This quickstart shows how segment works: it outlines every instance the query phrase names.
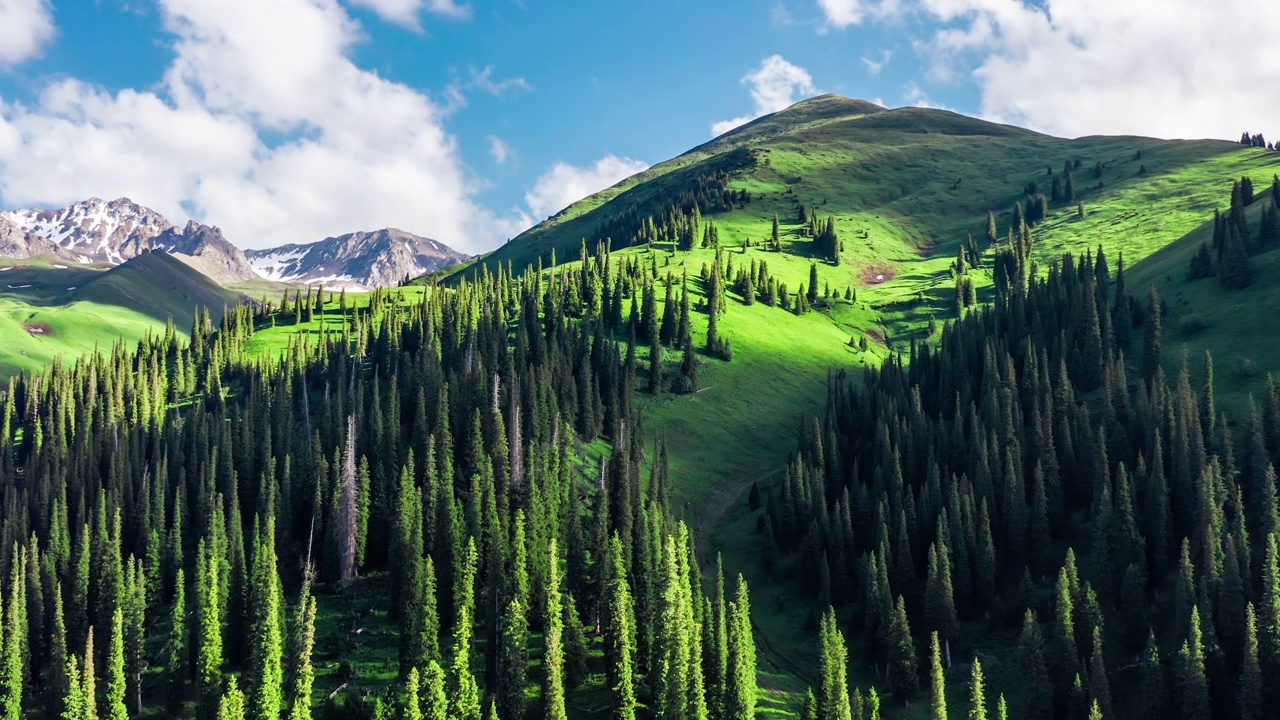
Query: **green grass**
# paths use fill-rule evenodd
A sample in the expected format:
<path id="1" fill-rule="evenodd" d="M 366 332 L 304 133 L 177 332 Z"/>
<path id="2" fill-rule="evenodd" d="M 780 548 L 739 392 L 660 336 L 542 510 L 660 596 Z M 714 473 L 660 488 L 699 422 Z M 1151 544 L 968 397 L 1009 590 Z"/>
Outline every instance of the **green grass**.
<path id="1" fill-rule="evenodd" d="M 146 254 L 117 267 L 67 265 L 46 260 L 5 261 L 7 269 L 0 271 L 0 345 L 0 377 L 43 369 L 59 359 L 68 360 L 93 351 L 109 351 L 116 342 L 135 343 L 148 333 L 161 334 L 170 316 L 183 334 L 190 328 L 196 307 L 208 307 L 216 319 L 221 316 L 223 306 L 238 301 L 238 295 L 223 289 L 185 265 L 163 254 Z"/>
<path id="2" fill-rule="evenodd" d="M 1165 372 L 1175 378 L 1185 357 L 1193 384 L 1199 391 L 1204 382 L 1204 353 L 1213 355 L 1215 396 L 1220 410 L 1231 424 L 1247 427 L 1250 398 L 1260 396 L 1268 374 L 1280 374 L 1280 334 L 1271 329 L 1274 314 L 1280 306 L 1280 248 L 1270 249 L 1250 257 L 1254 273 L 1251 287 L 1235 291 L 1225 290 L 1213 276 L 1192 281 L 1186 279 L 1191 258 L 1204 243 L 1212 243 L 1212 220 L 1134 266 L 1125 278 L 1132 293 L 1145 302 L 1147 286 L 1155 286 L 1167 311 L 1162 324 Z M 1262 208 L 1271 204 L 1269 193 L 1256 200 L 1246 211 L 1255 237 Z M 1135 353 L 1140 346 L 1140 334 L 1135 337 Z"/>
<path id="3" fill-rule="evenodd" d="M 673 507 L 694 528 L 705 567 L 722 553 L 728 574 L 745 573 L 752 589 L 765 717 L 792 717 L 805 688 L 816 681 L 817 638 L 806 628 L 817 604 L 761 572 L 757 514 L 746 507 L 747 491 L 755 481 L 767 492 L 777 485 L 803 420 L 822 410 L 829 373 L 875 366 L 892 351 L 903 351 L 931 318 L 953 318 L 951 264 L 966 234 L 983 239 L 987 210 L 995 210 L 1002 235 L 1028 181 L 1048 190 L 1046 169 L 1081 160 L 1073 174 L 1086 214 L 1080 219 L 1074 203 L 1060 203 L 1035 230 L 1034 253 L 1042 268 L 1062 254 L 1104 246 L 1113 266 L 1122 251 L 1132 293 L 1154 282 L 1166 300 L 1165 343 L 1171 373 L 1185 344 L 1198 382 L 1202 352 L 1209 349 L 1217 360 L 1218 396 L 1231 417 L 1240 419 L 1266 372 L 1280 371 L 1280 335 L 1265 331 L 1268 309 L 1280 306 L 1280 249 L 1254 257 L 1255 287 L 1228 294 L 1213 279 L 1185 282 L 1188 259 L 1206 236 L 1205 221 L 1227 200 L 1231 179 L 1250 174 L 1260 188 L 1280 167 L 1280 154 L 1220 141 L 1168 141 L 1134 137 L 1055 138 L 936 110 L 889 110 L 828 95 L 754 122 L 574 205 L 483 258 L 436 275 L 455 278 L 509 261 L 518 269 L 540 259 L 577 257 L 578 248 L 610 214 L 634 201 L 650 210 L 728 150 L 754 150 L 757 162 L 729 185 L 752 193 L 749 205 L 712 216 L 734 267 L 761 261 L 794 292 L 808 282 L 813 243 L 801 235 L 798 206 L 834 219 L 844 246 L 840 265 L 818 264 L 820 282 L 843 298 L 845 288 L 857 289 L 856 301 L 838 300 L 801 318 L 761 303 L 745 307 L 733 292 L 720 331 L 734 349 L 731 363 L 702 357 L 697 394 L 636 395 L 648 435 L 666 438 L 675 481 Z M 34 286 L 0 293 L 0 332 L 15 338 L 0 354 L 0 369 L 36 369 L 62 353 L 79 353 L 164 325 L 157 315 L 206 291 L 176 279 L 148 305 L 156 283 L 145 276 L 78 268 L 58 269 L 38 263 L 0 273 L 10 283 Z M 382 581 L 375 575 L 360 582 L 351 594 L 322 601 L 321 633 L 342 635 L 354 616 L 369 633 L 343 655 L 375 689 L 390 682 L 395 654 L 393 630 L 373 607 Z M 246 351 L 261 358 L 277 357 L 291 345 L 344 329 L 335 299 L 313 323 L 284 323 L 255 332 Z M 977 627 L 972 643 L 983 658 L 991 688 L 1017 689 L 1019 670 L 1005 658 L 1014 639 L 1005 628 Z M 617 250 L 623 258 L 656 259 L 659 274 L 687 272 L 697 305 L 699 269 L 713 260 L 710 249 L 678 254 L 659 246 Z M 598 683 L 591 682 L 574 696 L 573 717 L 599 718 L 607 699 Z M 580 471 L 585 479 L 609 449 L 599 442 L 579 449 Z M 327 660 L 317 683 L 318 700 L 337 687 L 337 660 Z M 760 250 L 776 212 L 782 223 L 783 252 Z M 876 680 L 854 647 L 850 678 L 863 688 Z M 952 702 L 962 707 L 964 672 L 949 674 Z M 1192 311 L 1205 316 L 1206 328 L 1185 334 L 1180 323 Z M 705 342 L 706 315 L 694 312 L 695 346 Z M 33 337 L 21 325 L 45 321 L 52 332 Z M 908 710 L 893 708 L 894 717 L 923 717 L 925 703 Z M 664 361 L 669 377 L 679 363 L 679 353 L 667 350 Z M 241 290 L 275 296 L 280 288 L 258 284 Z M 65 286 L 102 284 L 74 299 Z M 857 352 L 849 340 L 866 336 L 871 340 L 868 352 Z M 406 302 L 419 299 L 424 288 L 401 290 Z M 352 307 L 367 304 L 367 296 L 348 295 Z M 978 270 L 980 292 L 990 283 L 986 271 Z M 1254 374 L 1231 371 L 1252 360 Z"/>
<path id="4" fill-rule="evenodd" d="M 820 282 L 843 297 L 845 287 L 855 287 L 858 299 L 800 317 L 760 304 L 745 308 L 734 295 L 720 327 L 733 346 L 733 362 L 705 359 L 699 370 L 699 394 L 639 398 L 648 434 L 666 437 L 675 481 L 673 503 L 695 530 L 704 565 L 723 553 L 727 573 L 744 572 L 751 585 L 762 676 L 774 717 L 794 711 L 805 687 L 815 681 L 816 639 L 806 626 L 817 604 L 795 596 L 794 587 L 769 579 L 760 570 L 756 515 L 746 508 L 747 489 L 757 480 L 765 491 L 776 486 L 789 454 L 795 450 L 799 422 L 822 408 L 828 372 L 877 364 L 889 351 L 904 351 L 932 316 L 941 322 L 954 317 L 952 263 L 964 238 L 972 233 L 983 247 L 987 210 L 995 211 L 1002 237 L 1011 223 L 1013 207 L 1030 181 L 1048 193 L 1049 170 L 1080 160 L 1072 175 L 1086 216 L 1078 218 L 1076 202 L 1060 202 L 1034 231 L 1034 256 L 1042 269 L 1068 251 L 1078 253 L 1104 245 L 1113 266 L 1121 252 L 1130 267 L 1202 225 L 1227 199 L 1232 179 L 1249 174 L 1261 188 L 1280 167 L 1280 154 L 1224 141 L 1169 141 L 1136 137 L 1055 138 L 940 111 L 916 109 L 883 111 L 829 96 L 791 108 L 646 171 L 573 206 L 470 265 L 451 269 L 453 278 L 469 276 L 481 264 L 512 263 L 517 269 L 540 259 L 576 257 L 580 245 L 612 212 L 636 205 L 645 213 L 676 193 L 699 168 L 713 167 L 718 154 L 745 147 L 757 155 L 754 167 L 735 176 L 729 188 L 751 192 L 747 206 L 703 218 L 716 224 L 735 267 L 759 259 L 794 292 L 808 281 L 813 243 L 802 236 L 798 208 L 834 216 L 843 247 L 840 265 L 819 264 Z M 671 254 L 665 246 L 621 249 L 620 254 L 656 255 L 659 273 L 687 271 L 691 279 L 713 258 L 709 250 Z M 1017 688 L 1017 669 L 998 662 L 1013 640 L 992 627 L 976 646 L 993 660 L 987 672 L 995 687 Z M 1280 287 L 1280 260 L 1257 258 L 1257 286 Z M 775 212 L 781 221 L 783 252 L 741 248 L 767 239 Z M 1195 341 L 1221 345 L 1244 329 L 1225 321 Z M 1280 359 L 1280 340 L 1268 340 L 1234 352 Z M 853 682 L 865 686 L 875 679 L 856 658 L 850 667 Z M 872 340 L 868 354 L 855 353 L 848 340 L 866 335 Z M 989 272 L 974 272 L 981 296 L 988 294 Z M 705 340 L 705 315 L 697 314 L 695 345 Z M 1173 318 L 1166 323 L 1166 349 L 1174 346 Z M 1194 290 L 1222 294 L 1211 279 Z M 680 358 L 669 350 L 665 361 L 670 374 Z M 1225 351 L 1217 376 L 1224 379 L 1230 351 Z M 1185 260 L 1178 258 L 1178 278 L 1185 272 Z M 1134 290 L 1143 265 L 1132 272 Z M 1276 307 L 1269 294 L 1260 306 Z"/>

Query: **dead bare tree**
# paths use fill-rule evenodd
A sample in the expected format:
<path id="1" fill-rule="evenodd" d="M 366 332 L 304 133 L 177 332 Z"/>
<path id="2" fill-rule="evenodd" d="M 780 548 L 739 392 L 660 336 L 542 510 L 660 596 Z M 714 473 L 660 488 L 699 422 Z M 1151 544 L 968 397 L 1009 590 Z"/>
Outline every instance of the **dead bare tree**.
<path id="1" fill-rule="evenodd" d="M 348 419 L 346 440 L 341 475 L 339 512 L 337 520 L 340 530 L 337 586 L 341 590 L 345 590 L 356 576 L 356 554 L 358 519 L 358 498 L 356 460 L 355 455 L 356 421 L 353 413 Z"/>

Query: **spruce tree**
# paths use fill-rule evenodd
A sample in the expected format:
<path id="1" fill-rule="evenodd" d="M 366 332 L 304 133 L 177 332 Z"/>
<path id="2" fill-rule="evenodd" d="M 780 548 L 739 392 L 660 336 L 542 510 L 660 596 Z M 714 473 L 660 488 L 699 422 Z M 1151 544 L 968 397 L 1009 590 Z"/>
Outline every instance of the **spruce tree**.
<path id="1" fill-rule="evenodd" d="M 1091 656 L 1089 672 L 1089 694 L 1105 715 L 1112 717 L 1112 708 L 1110 686 L 1105 665 L 1102 646 L 1102 632 L 1100 627 L 1095 626 L 1093 631 L 1092 642 L 1093 647 Z"/>
<path id="2" fill-rule="evenodd" d="M 221 683 L 223 656 L 222 615 L 220 598 L 222 581 L 217 551 L 212 549 L 201 538 L 197 551 L 198 565 L 197 580 L 196 677 L 200 698 L 201 712 L 199 716 L 202 720 L 213 717 L 216 713 L 221 692 Z"/>
<path id="3" fill-rule="evenodd" d="M 114 613 L 108 650 L 104 705 L 101 716 L 105 720 L 129 720 L 129 715 L 125 700 L 127 689 L 125 670 L 124 631 L 123 610 L 118 607 Z"/>
<path id="4" fill-rule="evenodd" d="M 822 617 L 820 630 L 821 640 L 821 652 L 819 660 L 819 675 L 821 682 L 817 695 L 816 712 L 816 720 L 852 720 L 852 711 L 847 682 L 847 651 L 844 638 L 836 623 L 834 610 L 829 608 Z"/>
<path id="5" fill-rule="evenodd" d="M 78 661 L 74 655 L 70 655 L 65 668 L 66 677 L 70 680 L 62 695 L 61 702 L 62 711 L 61 720 L 86 720 L 92 717 L 96 717 L 92 699 L 86 700 Z"/>
<path id="6" fill-rule="evenodd" d="M 236 679 L 233 675 L 227 682 L 227 687 L 219 699 L 216 716 L 216 720 L 246 720 L 245 703 L 245 697 L 238 687 Z"/>
<path id="7" fill-rule="evenodd" d="M 934 631 L 930 637 L 930 685 L 931 707 L 930 716 L 931 720 L 947 720 L 946 694 L 944 674 L 942 665 L 941 650 L 938 633 Z"/>
<path id="8" fill-rule="evenodd" d="M 437 661 L 431 660 L 422 676 L 421 705 L 423 720 L 449 720 L 449 700 L 446 693 L 445 682 L 445 673 Z"/>
<path id="9" fill-rule="evenodd" d="M 250 623 L 249 704 L 249 715 L 252 720 L 278 720 L 285 706 L 283 686 L 284 679 L 283 664 L 284 642 L 282 622 L 283 596 L 274 549 L 275 527 L 274 518 L 267 518 L 264 526 L 256 538 L 249 592 Z"/>
<path id="10" fill-rule="evenodd" d="M 914 646 L 911 636 L 904 598 L 899 595 L 889 623 L 889 645 L 888 652 L 890 681 L 894 696 L 904 701 L 910 700 L 919 691 L 919 683 L 916 670 L 917 664 Z"/>
<path id="11" fill-rule="evenodd" d="M 1029 609 L 1025 611 L 1018 649 L 1018 662 L 1024 675 L 1028 700 L 1028 717 L 1049 717 L 1053 714 L 1054 692 L 1046 666 L 1042 634 L 1033 612 Z"/>
<path id="12" fill-rule="evenodd" d="M 621 541 L 615 533 L 610 539 L 606 558 L 607 582 L 607 593 L 604 617 L 604 642 L 609 684 L 613 694 L 611 717 L 615 720 L 635 720 L 636 694 L 635 664 L 636 660 L 635 616 L 630 587 L 626 575 L 626 568 Z"/>
<path id="13" fill-rule="evenodd" d="M 316 601 L 308 592 L 304 592 L 299 604 L 299 615 L 295 630 L 294 653 L 292 665 L 293 682 L 288 720 L 311 720 L 311 698 L 314 679 L 314 672 L 312 661 L 315 639 Z"/>
<path id="14" fill-rule="evenodd" d="M 1275 534 L 1268 534 L 1264 541 L 1264 555 L 1262 567 L 1262 581 L 1259 604 L 1257 610 L 1259 661 L 1263 677 L 1280 677 L 1280 558 L 1277 553 L 1277 540 Z M 1268 683 L 1265 689 L 1265 706 L 1272 706 L 1276 703 L 1280 703 L 1280 688 L 1277 683 Z"/>
<path id="15" fill-rule="evenodd" d="M 405 691 L 400 710 L 400 720 L 422 720 L 421 697 L 421 680 L 418 668 L 413 666 L 408 672 L 405 684 Z"/>
<path id="16" fill-rule="evenodd" d="M 1260 720 L 1263 716 L 1263 679 L 1259 662 L 1257 628 L 1253 603 L 1247 603 L 1245 613 L 1245 645 L 1239 684 L 1240 720 Z"/>
<path id="17" fill-rule="evenodd" d="M 1160 298 L 1153 284 L 1148 291 L 1148 305 L 1146 314 L 1142 368 L 1143 377 L 1149 380 L 1154 378 L 1160 366 L 1162 349 L 1161 326 L 1161 317 L 1162 307 Z"/>
<path id="18" fill-rule="evenodd" d="M 1200 621 L 1199 607 L 1193 608 L 1188 636 L 1183 643 L 1178 656 L 1178 687 L 1180 698 L 1179 717 L 1185 720 L 1211 720 L 1211 708 Z"/>
<path id="19" fill-rule="evenodd" d="M 564 664 L 562 641 L 563 624 L 560 592 L 559 557 L 556 540 L 552 538 L 548 546 L 549 571 L 546 579 L 544 603 L 544 688 L 543 692 L 545 720 L 567 720 L 567 712 L 565 706 L 565 690 L 563 678 Z"/>
<path id="20" fill-rule="evenodd" d="M 525 692 L 528 662 L 527 644 L 528 634 L 526 610 L 517 596 L 511 599 L 499 618 L 500 627 L 497 652 L 497 685 L 495 689 L 495 701 L 500 717 L 521 718 L 525 710 Z"/>
<path id="21" fill-rule="evenodd" d="M 165 666 L 165 680 L 168 690 L 168 708 L 175 712 L 180 705 L 190 673 L 188 638 L 190 631 L 187 622 L 187 610 L 185 598 L 185 575 L 183 570 L 178 568 L 174 583 L 174 597 L 170 614 L 170 630 L 167 643 Z"/>
<path id="22" fill-rule="evenodd" d="M 985 694 L 985 683 L 980 660 L 976 656 L 972 665 L 970 691 L 970 705 L 968 715 L 968 720 L 987 720 L 987 714 Z"/>
<path id="23" fill-rule="evenodd" d="M 458 574 L 455 595 L 458 605 L 455 612 L 453 653 L 450 673 L 449 716 L 458 720 L 480 720 L 482 710 L 480 689 L 471 667 L 475 581 L 477 570 L 478 557 L 474 538 L 468 538 L 462 566 Z"/>
<path id="24" fill-rule="evenodd" d="M 727 619 L 728 665 L 726 675 L 726 698 L 724 716 L 725 720 L 754 720 L 756 713 L 757 694 L 756 671 L 756 653 L 750 616 L 750 608 L 747 584 L 743 576 L 739 575 L 736 597 L 730 604 Z"/>
<path id="25" fill-rule="evenodd" d="M 83 711 L 82 720 L 98 720 L 99 716 L 95 664 L 94 637 L 94 626 L 88 626 L 82 665 L 82 676 L 79 680 Z"/>

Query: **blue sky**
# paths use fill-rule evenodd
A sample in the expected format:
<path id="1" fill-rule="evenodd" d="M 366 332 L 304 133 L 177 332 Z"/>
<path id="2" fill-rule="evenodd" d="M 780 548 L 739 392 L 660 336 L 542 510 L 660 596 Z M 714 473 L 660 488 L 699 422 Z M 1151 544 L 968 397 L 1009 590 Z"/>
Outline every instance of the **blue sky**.
<path id="1" fill-rule="evenodd" d="M 1168 136 L 1237 137 L 1243 129 L 1265 132 L 1268 117 L 1280 120 L 1280 101 L 1270 99 L 1280 56 L 1264 29 L 1280 25 L 1280 11 L 1244 0 L 1210 12 L 1194 0 L 1136 1 L 1122 5 L 1108 0 L 729 0 L 714 2 L 539 2 L 532 0 L 168 0 L 11 0 L 0 8 L 0 204 L 53 206 L 92 196 L 128 195 L 180 222 L 189 217 L 221 226 L 239 245 L 260 247 L 393 224 L 475 252 L 492 246 L 578 197 L 705 141 L 720 129 L 822 91 L 897 105 L 934 105 L 1065 135 L 1123 132 Z M 1256 21 L 1244 27 L 1233 19 L 1246 10 Z"/>

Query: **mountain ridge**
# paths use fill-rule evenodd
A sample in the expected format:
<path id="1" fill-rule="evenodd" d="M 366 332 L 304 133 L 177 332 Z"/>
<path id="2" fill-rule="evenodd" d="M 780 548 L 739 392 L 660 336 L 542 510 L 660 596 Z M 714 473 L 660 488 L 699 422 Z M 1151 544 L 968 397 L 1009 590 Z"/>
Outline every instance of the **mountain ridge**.
<path id="1" fill-rule="evenodd" d="M 352 232 L 310 243 L 291 244 L 268 249 L 247 251 L 246 256 L 259 276 L 278 281 L 305 284 L 320 284 L 337 288 L 345 287 L 358 289 L 392 286 L 465 260 L 467 256 L 438 241 L 395 228 L 385 228 L 381 230 Z"/>
<path id="2" fill-rule="evenodd" d="M 227 239 L 219 227 L 191 221 L 181 228 L 156 211 L 125 197 L 108 201 L 93 197 L 61 208 L 43 209 L 19 209 L 0 212 L 0 258 L 27 259 L 46 257 L 68 262 L 118 266 L 149 251 L 168 253 L 220 284 L 244 283 L 264 279 L 299 284 L 328 283 L 330 287 L 361 290 L 397 285 L 407 277 L 416 277 L 469 257 L 438 241 L 394 228 L 348 233 L 313 242 L 246 251 Z"/>

